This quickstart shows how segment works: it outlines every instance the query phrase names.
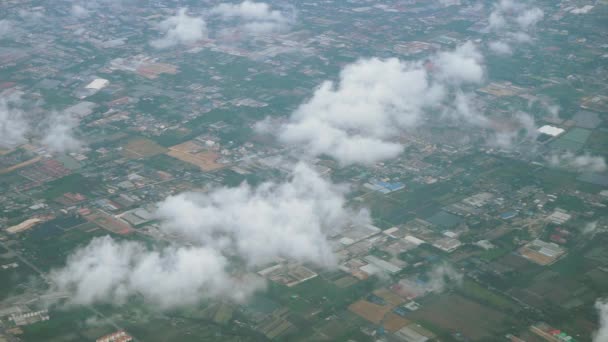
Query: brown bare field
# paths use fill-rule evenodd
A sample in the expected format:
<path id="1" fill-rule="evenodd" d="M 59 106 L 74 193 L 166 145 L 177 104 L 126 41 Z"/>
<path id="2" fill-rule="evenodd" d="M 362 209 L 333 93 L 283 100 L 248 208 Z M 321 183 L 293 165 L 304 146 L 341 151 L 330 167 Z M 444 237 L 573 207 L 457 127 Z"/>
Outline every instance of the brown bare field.
<path id="1" fill-rule="evenodd" d="M 405 300 L 389 290 L 384 288 L 373 291 L 373 294 L 383 299 L 385 303 L 384 305 L 375 304 L 366 300 L 360 300 L 348 306 L 350 311 L 371 322 L 377 324 L 379 324 L 386 319 L 390 320 L 388 323 L 391 328 L 399 324 L 397 319 L 393 315 L 391 311 L 396 307 L 404 302 Z"/>
<path id="2" fill-rule="evenodd" d="M 165 73 L 174 75 L 178 73 L 178 68 L 174 65 L 162 63 L 150 63 L 139 67 L 136 71 L 139 75 L 149 79 L 155 79 L 159 77 L 159 75 Z"/>
<path id="3" fill-rule="evenodd" d="M 118 220 L 114 218 L 109 215 L 101 213 L 95 213 L 84 217 L 89 221 L 113 233 L 124 235 L 131 233 L 132 231 L 131 227 L 126 223 Z"/>
<path id="4" fill-rule="evenodd" d="M 365 300 L 359 300 L 349 306 L 349 310 L 354 313 L 363 318 L 375 324 L 379 324 L 383 319 L 386 314 L 392 310 L 389 306 L 384 306 L 372 303 Z"/>
<path id="5" fill-rule="evenodd" d="M 167 155 L 199 167 L 202 171 L 214 171 L 228 166 L 228 164 L 221 164 L 216 162 L 219 157 L 217 153 L 210 151 L 193 141 L 188 141 L 181 144 L 170 147 L 170 150 Z"/>
<path id="6" fill-rule="evenodd" d="M 383 298 L 386 303 L 386 305 L 391 306 L 389 307 L 394 308 L 399 305 L 405 302 L 405 299 L 404 299 L 393 292 L 385 288 L 380 289 L 376 290 L 373 293 L 377 296 Z"/>
<path id="7" fill-rule="evenodd" d="M 398 330 L 411 323 L 410 321 L 394 313 L 390 312 L 385 316 L 383 324 L 384 329 L 391 332 L 395 332 Z"/>
<path id="8" fill-rule="evenodd" d="M 155 142 L 151 140 L 144 138 L 137 138 L 130 140 L 127 144 L 123 146 L 122 155 L 128 158 L 132 159 L 136 159 L 149 157 L 153 156 L 167 152 L 167 149 L 159 145 Z"/>
<path id="9" fill-rule="evenodd" d="M 505 314 L 485 306 L 480 305 L 461 296 L 453 294 L 443 294 L 438 296 L 432 296 L 429 300 L 422 303 L 422 307 L 419 310 L 412 312 L 408 318 L 423 323 L 427 322 L 444 330 L 450 332 L 458 332 L 473 341 L 477 341 L 490 338 L 504 331 L 510 324 L 505 324 L 508 318 Z"/>
<path id="10" fill-rule="evenodd" d="M 0 175 L 8 173 L 33 164 L 41 160 L 40 156 L 33 158 L 18 164 L 0 170 Z"/>
<path id="11" fill-rule="evenodd" d="M 345 276 L 341 278 L 340 278 L 334 282 L 335 285 L 341 288 L 346 288 L 351 286 L 359 282 L 359 279 L 356 278 L 351 276 Z"/>

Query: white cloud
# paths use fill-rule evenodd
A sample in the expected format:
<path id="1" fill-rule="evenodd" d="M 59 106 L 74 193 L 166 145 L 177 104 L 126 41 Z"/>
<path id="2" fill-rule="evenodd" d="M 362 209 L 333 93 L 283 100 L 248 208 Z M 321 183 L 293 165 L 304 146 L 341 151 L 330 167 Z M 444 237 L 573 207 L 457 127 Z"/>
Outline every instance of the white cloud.
<path id="1" fill-rule="evenodd" d="M 72 254 L 64 268 L 50 272 L 54 286 L 52 291 L 72 293 L 70 301 L 74 304 L 109 303 L 120 305 L 132 296 L 140 296 L 159 310 L 196 304 L 207 298 L 223 298 L 239 301 L 245 300 L 250 294 L 265 285 L 259 277 L 233 273 L 229 260 L 237 260 L 248 271 L 281 258 L 314 263 L 320 266 L 334 266 L 336 261 L 327 238 L 330 233 L 354 221 L 366 225 L 370 218 L 364 213 L 353 212 L 345 207 L 344 193 L 347 189 L 327 181 L 305 164 L 294 166 L 292 178 L 282 183 L 268 182 L 255 187 L 245 184 L 232 188 L 221 187 L 206 193 L 192 192 L 170 197 L 159 204 L 158 213 L 162 230 L 187 240 L 190 247 L 172 246 L 161 249 L 150 249 L 137 242 L 117 242 L 108 237 L 95 239 L 88 245 Z"/>
<path id="2" fill-rule="evenodd" d="M 398 155 L 402 150 L 400 145 L 385 140 L 400 133 L 399 127 L 411 127 L 418 123 L 425 107 L 437 102 L 442 98 L 443 89 L 430 83 L 429 76 L 421 64 L 409 64 L 393 58 L 384 60 L 374 58 L 359 61 L 344 68 L 340 75 L 339 84 L 327 80 L 320 86 L 309 101 L 301 105 L 292 116 L 291 122 L 280 130 L 279 140 L 289 144 L 306 146 L 306 150 L 313 155 L 326 154 L 335 158 L 343 164 L 358 163 L 368 164 Z"/>
<path id="3" fill-rule="evenodd" d="M 586 14 L 590 12 L 594 7 L 593 5 L 585 5 L 585 6 L 578 8 L 572 9 L 570 12 L 570 13 L 578 15 L 579 14 Z"/>
<path id="4" fill-rule="evenodd" d="M 0 19 L 0 38 L 4 38 L 9 36 L 13 31 L 13 23 L 10 21 L 6 19 L 2 19 L 1 21 Z"/>
<path id="5" fill-rule="evenodd" d="M 549 163 L 553 166 L 566 168 L 578 172 L 601 172 L 606 171 L 607 167 L 605 159 L 600 156 L 593 156 L 589 154 L 577 155 L 570 152 L 566 152 L 560 155 L 553 155 L 548 158 Z"/>
<path id="6" fill-rule="evenodd" d="M 229 4 L 225 3 L 216 6 L 210 11 L 212 15 L 217 15 L 226 20 L 236 20 L 240 22 L 240 26 L 243 31 L 253 34 L 259 34 L 283 31 L 293 24 L 295 17 L 294 10 L 288 13 L 283 11 L 276 10 L 272 10 L 269 4 L 262 2 L 255 2 L 247 0 L 239 4 Z"/>
<path id="7" fill-rule="evenodd" d="M 511 47 L 508 43 L 501 41 L 494 41 L 496 42 L 491 42 L 487 45 L 489 46 L 490 50 L 499 55 L 511 55 L 513 52 Z"/>
<path id="8" fill-rule="evenodd" d="M 524 141 L 533 141 L 539 136 L 534 118 L 525 112 L 516 112 L 510 119 L 509 123 L 506 127 L 496 128 L 496 127 L 492 129 L 492 135 L 489 140 L 489 144 L 495 146 L 505 149 L 513 149 L 517 143 L 520 143 Z M 535 148 L 534 145 L 528 145 L 525 147 L 529 150 Z"/>
<path id="9" fill-rule="evenodd" d="M 608 341 L 608 301 L 602 300 L 598 300 L 595 304 L 596 309 L 598 310 L 599 320 L 599 329 L 595 332 L 593 342 L 603 342 Z"/>
<path id="10" fill-rule="evenodd" d="M 161 310 L 187 305 L 194 305 L 207 298 L 225 297 L 240 301 L 248 295 L 248 291 L 257 289 L 258 283 L 245 284 L 241 280 L 231 277 L 226 271 L 227 259 L 215 250 L 203 247 L 169 247 L 159 250 L 153 250 L 138 242 L 128 241 L 116 241 L 109 237 L 96 238 L 87 246 L 79 249 L 70 256 L 65 267 L 50 273 L 50 278 L 54 285 L 51 291 L 66 292 L 71 294 L 69 303 L 85 305 L 96 303 L 124 304 L 127 299 L 134 296 L 142 296 L 146 302 Z"/>
<path id="11" fill-rule="evenodd" d="M 543 19 L 544 13 L 540 8 L 534 7 L 525 10 L 516 17 L 515 20 L 520 27 L 524 30 L 528 30 L 536 25 L 539 21 Z"/>
<path id="12" fill-rule="evenodd" d="M 497 11 L 493 11 L 490 15 L 489 19 L 488 20 L 489 24 L 489 28 L 493 30 L 500 30 L 504 29 L 507 25 L 507 22 L 500 12 Z"/>
<path id="13" fill-rule="evenodd" d="M 461 0 L 439 0 L 439 3 L 444 6 L 457 6 L 461 5 Z"/>
<path id="14" fill-rule="evenodd" d="M 44 17 L 44 13 L 40 11 L 30 11 L 23 9 L 18 10 L 18 15 L 25 21 L 36 21 Z"/>
<path id="15" fill-rule="evenodd" d="M 81 143 L 73 136 L 73 129 L 77 126 L 78 122 L 73 118 L 62 112 L 52 112 L 48 118 L 43 120 L 36 120 L 37 116 L 41 114 L 37 108 L 29 108 L 19 93 L 8 96 L 0 96 L 0 147 L 11 148 L 26 142 L 28 136 L 39 139 L 42 144 L 47 146 L 52 152 L 64 152 L 77 150 L 81 147 Z"/>
<path id="16" fill-rule="evenodd" d="M 488 118 L 484 116 L 477 103 L 475 100 L 475 95 L 472 93 L 467 93 L 456 89 L 452 102 L 447 105 L 444 109 L 443 116 L 444 119 L 448 119 L 454 121 L 458 121 L 470 124 L 475 127 L 490 128 L 490 122 Z"/>
<path id="17" fill-rule="evenodd" d="M 400 281 L 403 285 L 414 292 L 418 296 L 424 295 L 430 292 L 441 293 L 449 287 L 452 286 L 462 286 L 463 275 L 457 271 L 451 266 L 448 264 L 440 264 L 434 266 L 431 270 L 426 273 L 426 281 L 422 282 L 417 281 L 413 281 L 407 278 Z"/>
<path id="18" fill-rule="evenodd" d="M 597 221 L 586 223 L 582 230 L 582 233 L 586 235 L 592 234 L 595 233 L 598 227 L 598 225 Z"/>
<path id="19" fill-rule="evenodd" d="M 484 69 L 482 65 L 482 57 L 472 43 L 466 43 L 453 51 L 440 53 L 431 58 L 432 72 L 421 62 L 404 62 L 395 58 L 383 59 L 373 58 L 360 60 L 347 66 L 343 69 L 337 82 L 326 81 L 315 91 L 311 99 L 302 104 L 291 116 L 288 123 L 275 127 L 276 133 L 280 141 L 287 144 L 300 147 L 305 153 L 312 155 L 326 155 L 334 158 L 344 165 L 356 163 L 370 164 L 399 155 L 402 151 L 402 146 L 392 140 L 421 123 L 427 110 L 438 107 L 454 98 L 453 92 L 465 83 L 480 83 L 484 77 Z M 461 103 L 455 105 L 450 112 L 451 116 L 471 115 L 470 112 L 460 114 L 459 109 L 472 109 Z M 269 124 L 266 120 L 257 128 L 268 128 Z"/>
<path id="20" fill-rule="evenodd" d="M 533 7 L 523 2 L 518 2 L 514 0 L 502 0 L 495 5 L 488 19 L 488 29 L 496 33 L 501 36 L 498 41 L 488 44 L 489 48 L 494 52 L 500 54 L 512 54 L 512 44 L 530 43 L 532 39 L 531 35 L 535 30 L 537 24 L 543 19 L 544 15 L 543 11 L 537 7 Z"/>
<path id="21" fill-rule="evenodd" d="M 54 152 L 71 152 L 79 150 L 82 146 L 81 142 L 74 136 L 73 131 L 79 122 L 65 113 L 55 112 L 52 113 L 45 126 L 41 142 Z"/>
<path id="22" fill-rule="evenodd" d="M 528 34 L 524 32 L 518 31 L 520 32 L 507 33 L 507 40 L 512 42 L 519 43 L 531 43 L 532 41 L 532 37 Z"/>
<path id="23" fill-rule="evenodd" d="M 440 52 L 433 61 L 438 69 L 437 77 L 448 82 L 457 84 L 468 83 L 478 83 L 482 82 L 484 78 L 483 57 L 473 42 L 467 42 L 459 46 L 454 51 Z"/>
<path id="24" fill-rule="evenodd" d="M 207 193 L 186 193 L 168 198 L 159 205 L 158 214 L 163 220 L 162 229 L 186 237 L 190 240 L 221 250 L 232 251 L 250 266 L 261 265 L 280 257 L 315 263 L 319 265 L 333 265 L 335 260 L 326 236 L 333 231 L 350 223 L 354 219 L 366 221 L 366 217 L 361 217 L 345 208 L 344 188 L 334 185 L 322 178 L 309 167 L 299 163 L 294 169 L 293 177 L 290 181 L 280 184 L 269 182 L 254 188 L 245 183 L 235 188 L 220 188 Z"/>
<path id="25" fill-rule="evenodd" d="M 30 129 L 30 126 L 23 110 L 20 108 L 21 104 L 21 99 L 17 96 L 12 96 L 8 97 L 4 96 L 0 98 L 0 147 L 11 148 L 23 143 L 26 141 L 26 135 Z"/>
<path id="26" fill-rule="evenodd" d="M 73 4 L 71 8 L 71 14 L 76 17 L 81 18 L 87 17 L 89 15 L 89 11 L 83 6 L 78 4 Z"/>
<path id="27" fill-rule="evenodd" d="M 166 48 L 180 44 L 191 44 L 207 37 L 207 29 L 206 24 L 202 17 L 194 17 L 187 15 L 187 8 L 181 8 L 175 16 L 172 16 L 162 21 L 158 25 L 158 29 L 164 33 L 163 37 L 159 39 L 151 41 L 149 45 L 159 49 Z"/>

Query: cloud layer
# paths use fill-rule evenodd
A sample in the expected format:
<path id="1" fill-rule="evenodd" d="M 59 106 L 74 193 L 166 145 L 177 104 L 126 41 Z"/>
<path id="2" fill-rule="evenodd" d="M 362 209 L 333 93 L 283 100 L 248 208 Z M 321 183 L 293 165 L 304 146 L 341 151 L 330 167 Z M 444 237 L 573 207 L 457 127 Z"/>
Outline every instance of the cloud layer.
<path id="1" fill-rule="evenodd" d="M 480 83 L 484 78 L 483 58 L 473 43 L 467 43 L 452 51 L 439 53 L 426 62 L 404 62 L 395 58 L 383 59 L 374 58 L 361 60 L 347 66 L 343 69 L 337 82 L 325 81 L 314 93 L 311 99 L 304 103 L 292 114 L 288 123 L 276 128 L 271 121 L 262 122 L 257 128 L 263 131 L 275 129 L 281 142 L 291 145 L 299 146 L 307 153 L 314 155 L 329 155 L 343 164 L 370 164 L 396 156 L 402 152 L 402 145 L 392 141 L 406 130 L 416 126 L 422 121 L 426 112 L 431 109 L 438 108 L 447 101 L 452 108 L 455 93 L 462 85 Z M 459 115 L 459 106 L 446 113 Z"/>
<path id="2" fill-rule="evenodd" d="M 281 258 L 312 263 L 322 266 L 334 266 L 336 261 L 326 236 L 356 220 L 360 224 L 369 223 L 366 213 L 355 213 L 345 207 L 344 193 L 347 189 L 335 185 L 322 178 L 311 168 L 302 163 L 294 167 L 292 178 L 284 183 L 266 182 L 255 188 L 245 184 L 232 188 L 221 187 L 206 193 L 186 193 L 168 198 L 159 204 L 158 215 L 163 230 L 189 242 L 191 247 L 172 246 L 161 250 L 152 250 L 134 242 L 117 242 L 109 238 L 95 239 L 86 247 L 78 250 L 69 258 L 66 266 L 50 274 L 55 285 L 54 291 L 67 291 L 74 294 L 71 300 L 75 304 L 108 303 L 121 304 L 130 297 L 138 295 L 162 309 L 198 303 L 201 298 L 214 298 L 218 297 L 241 300 L 262 286 L 261 282 L 252 278 L 232 275 L 228 260 L 235 261 L 250 270 Z"/>

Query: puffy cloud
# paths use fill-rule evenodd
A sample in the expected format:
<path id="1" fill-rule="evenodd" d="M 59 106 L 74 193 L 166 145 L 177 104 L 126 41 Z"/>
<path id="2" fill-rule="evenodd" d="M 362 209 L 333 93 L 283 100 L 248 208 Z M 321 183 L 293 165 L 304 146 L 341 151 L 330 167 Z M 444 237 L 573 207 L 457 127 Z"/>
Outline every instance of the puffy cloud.
<path id="1" fill-rule="evenodd" d="M 153 250 L 138 242 L 126 241 L 118 242 L 109 237 L 93 239 L 90 244 L 74 252 L 68 259 L 65 267 L 51 272 L 49 276 L 53 284 L 51 291 L 66 292 L 71 294 L 69 302 L 75 304 L 109 303 L 119 305 L 134 296 L 141 296 L 149 303 L 162 310 L 185 305 L 193 305 L 206 298 L 225 297 L 241 300 L 248 295 L 249 291 L 257 289 L 257 283 L 244 284 L 242 280 L 230 276 L 226 271 L 227 259 L 215 250 L 202 247 L 169 247 L 159 250 Z"/>
<path id="2" fill-rule="evenodd" d="M 22 98 L 20 94 L 16 93 L 9 96 L 0 96 L 0 147 L 13 148 L 27 141 L 26 136 L 40 139 L 40 142 L 54 152 L 64 152 L 77 150 L 81 147 L 81 143 L 73 136 L 73 129 L 79 124 L 75 119 L 62 112 L 52 112 L 48 118 L 43 120 L 36 120 L 35 117 L 42 114 L 35 108 L 29 108 L 26 112 L 27 104 Z"/>
<path id="3" fill-rule="evenodd" d="M 604 300 L 598 300 L 595 304 L 596 309 L 598 310 L 599 320 L 599 329 L 595 332 L 593 342 L 601 342 L 608 341 L 608 301 Z"/>
<path id="4" fill-rule="evenodd" d="M 75 119 L 64 113 L 56 112 L 51 114 L 51 116 L 48 120 L 46 127 L 43 131 L 42 144 L 48 147 L 52 152 L 71 152 L 79 150 L 82 146 L 81 142 L 74 136 L 73 131 L 78 123 Z"/>
<path id="5" fill-rule="evenodd" d="M 286 258 L 302 262 L 311 262 L 321 266 L 334 266 L 336 261 L 327 239 L 328 234 L 354 221 L 363 224 L 369 223 L 367 214 L 354 212 L 345 207 L 345 187 L 332 184 L 320 176 L 311 168 L 303 164 L 297 164 L 290 179 L 282 183 L 266 182 L 255 188 L 245 184 L 232 188 L 221 187 L 206 193 L 191 192 L 169 197 L 158 205 L 158 217 L 161 221 L 161 229 L 188 242 L 189 247 L 175 245 L 159 249 L 146 248 L 142 243 L 126 241 L 118 242 L 108 237 L 94 239 L 89 245 L 74 252 L 69 258 L 65 267 L 51 272 L 50 277 L 54 285 L 52 291 L 71 293 L 70 301 L 74 304 L 108 303 L 120 305 L 133 296 L 141 296 L 149 303 L 162 310 L 182 306 L 194 305 L 207 298 L 223 298 L 239 301 L 245 300 L 250 294 L 265 285 L 259 277 L 234 274 L 234 265 L 228 260 L 235 260 L 244 267 L 244 272 L 281 258 Z"/>
<path id="6" fill-rule="evenodd" d="M 159 204 L 158 214 L 164 222 L 161 228 L 168 232 L 175 233 L 206 246 L 210 246 L 219 250 L 230 250 L 250 266 L 261 265 L 280 257 L 315 263 L 319 265 L 333 265 L 335 260 L 326 236 L 333 230 L 348 224 L 355 218 L 367 222 L 366 216 L 360 217 L 346 208 L 343 194 L 346 189 L 332 184 L 321 177 L 309 167 L 303 164 L 297 164 L 294 169 L 292 180 L 282 183 L 266 182 L 255 188 L 245 183 L 236 188 L 219 188 L 208 193 L 186 193 L 171 197 Z"/>
<path id="7" fill-rule="evenodd" d="M 439 3 L 444 6 L 452 6 L 461 5 L 461 0 L 439 0 Z"/>
<path id="8" fill-rule="evenodd" d="M 8 37 L 13 31 L 13 23 L 10 21 L 6 19 L 2 19 L 1 21 L 0 19 L 0 39 L 3 38 Z"/>
<path id="9" fill-rule="evenodd" d="M 166 48 L 180 44 L 191 44 L 207 37 L 207 30 L 206 23 L 202 17 L 192 17 L 187 14 L 187 8 L 181 8 L 177 14 L 162 21 L 158 24 L 158 29 L 164 33 L 164 37 L 150 42 L 151 46 L 159 49 Z"/>
<path id="10" fill-rule="evenodd" d="M 589 5 L 585 5 L 585 6 L 578 8 L 577 8 L 570 10 L 570 13 L 577 15 L 580 14 L 586 14 L 590 12 L 594 7 L 595 6 Z"/>
<path id="11" fill-rule="evenodd" d="M 89 15 L 89 11 L 83 6 L 78 4 L 73 4 L 71 8 L 71 14 L 76 17 L 81 18 L 86 17 Z"/>
<path id="12" fill-rule="evenodd" d="M 519 31 L 521 32 L 517 32 L 509 33 L 507 35 L 507 40 L 511 42 L 520 43 L 528 43 L 532 42 L 532 38 L 529 34 Z"/>
<path id="13" fill-rule="evenodd" d="M 443 292 L 447 288 L 451 286 L 461 286 L 463 278 L 463 275 L 457 271 L 451 266 L 448 264 L 440 264 L 435 266 L 428 272 L 424 276 L 425 280 L 419 279 L 416 281 L 409 279 L 404 279 L 400 281 L 400 284 L 405 285 L 410 290 L 414 291 L 416 295 L 421 296 L 430 292 L 439 293 Z"/>
<path id="14" fill-rule="evenodd" d="M 12 96 L 8 97 L 4 96 L 0 98 L 0 147 L 13 147 L 25 142 L 26 140 L 26 135 L 31 127 L 28 122 L 24 111 L 20 108 L 21 100 L 18 96 Z"/>
<path id="15" fill-rule="evenodd" d="M 399 127 L 410 127 L 417 124 L 425 107 L 438 102 L 443 94 L 443 89 L 430 83 L 429 75 L 420 64 L 409 64 L 393 58 L 384 60 L 374 58 L 362 60 L 348 66 L 341 72 L 339 84 L 329 81 L 324 82 L 315 92 L 311 99 L 300 106 L 292 116 L 291 122 L 281 129 L 279 137 L 282 142 L 295 145 L 304 144 L 308 152 L 314 155 L 326 154 L 335 158 L 343 164 L 358 163 L 372 163 L 398 155 L 402 150 L 400 145 L 384 140 L 399 134 Z"/>
<path id="16" fill-rule="evenodd" d="M 289 13 L 277 10 L 272 10 L 269 4 L 262 2 L 255 2 L 246 0 L 239 4 L 222 4 L 218 5 L 211 10 L 211 14 L 219 16 L 226 20 L 238 20 L 243 31 L 253 34 L 257 34 L 283 31 L 295 22 L 295 11 Z"/>
<path id="17" fill-rule="evenodd" d="M 566 152 L 560 155 L 553 155 L 548 158 L 550 165 L 570 169 L 579 172 L 601 172 L 606 171 L 607 167 L 605 159 L 600 156 L 593 156 L 589 154 L 577 155 L 570 152 Z"/>
<path id="18" fill-rule="evenodd" d="M 18 14 L 21 18 L 22 20 L 27 21 L 36 21 L 43 18 L 44 17 L 44 13 L 40 11 L 30 11 L 23 9 L 18 10 Z"/>
<path id="19" fill-rule="evenodd" d="M 544 13 L 540 8 L 534 7 L 525 10 L 516 17 L 515 20 L 522 29 L 527 30 L 535 26 L 539 21 L 543 19 Z"/>
<path id="20" fill-rule="evenodd" d="M 500 30 L 504 29 L 507 25 L 507 23 L 506 19 L 502 16 L 500 12 L 496 11 L 493 11 L 490 15 L 489 19 L 488 20 L 489 24 L 489 28 L 493 30 Z"/>
<path id="21" fill-rule="evenodd" d="M 493 52 L 501 54 L 508 54 L 505 52 L 513 50 L 510 45 L 524 43 L 529 43 L 532 39 L 529 33 L 533 32 L 537 24 L 543 19 L 544 15 L 543 11 L 537 7 L 532 7 L 525 3 L 517 2 L 514 0 L 501 0 L 495 6 L 488 19 L 488 29 L 503 36 L 499 41 L 491 43 L 488 46 Z"/>
<path id="22" fill-rule="evenodd" d="M 443 118 L 466 123 L 478 128 L 491 128 L 490 121 L 482 112 L 479 107 L 474 94 L 456 90 L 456 91 L 451 104 L 445 107 L 443 113 Z"/>
<path id="23" fill-rule="evenodd" d="M 493 128 L 489 143 L 490 144 L 505 149 L 513 149 L 518 142 L 527 141 L 533 141 L 539 136 L 534 118 L 528 114 L 523 112 L 516 112 L 511 119 L 508 126 L 503 128 Z M 535 148 L 530 145 L 526 147 L 529 149 Z"/>
<path id="24" fill-rule="evenodd" d="M 345 67 L 341 72 L 338 82 L 326 81 L 317 88 L 311 99 L 300 105 L 292 115 L 287 123 L 274 128 L 280 141 L 287 144 L 301 147 L 303 151 L 311 155 L 327 155 L 337 160 L 344 165 L 356 163 L 370 164 L 399 155 L 402 151 L 402 146 L 392 140 L 406 130 L 416 126 L 422 121 L 427 110 L 440 107 L 444 101 L 449 102 L 454 96 L 454 91 L 464 84 L 481 82 L 484 77 L 481 55 L 473 44 L 467 43 L 452 51 L 440 53 L 430 59 L 426 65 L 421 62 L 404 62 L 395 58 L 383 59 L 374 58 L 360 60 Z M 459 116 L 459 109 L 472 109 L 461 103 L 460 107 L 456 106 L 449 113 Z M 268 122 L 264 122 L 257 128 L 268 128 Z"/>
<path id="25" fill-rule="evenodd" d="M 490 50 L 499 55 L 511 55 L 513 52 L 511 47 L 508 43 L 501 41 L 494 41 L 496 42 L 491 42 L 487 45 L 490 49 Z"/>
<path id="26" fill-rule="evenodd" d="M 598 227 L 598 225 L 597 221 L 586 223 L 582 230 L 582 233 L 586 235 L 592 234 L 595 233 Z"/>
<path id="27" fill-rule="evenodd" d="M 484 77 L 483 56 L 472 42 L 468 42 L 459 46 L 454 51 L 441 52 L 435 57 L 434 64 L 438 70 L 437 77 L 442 80 L 457 84 L 466 83 L 478 83 L 482 82 Z"/>

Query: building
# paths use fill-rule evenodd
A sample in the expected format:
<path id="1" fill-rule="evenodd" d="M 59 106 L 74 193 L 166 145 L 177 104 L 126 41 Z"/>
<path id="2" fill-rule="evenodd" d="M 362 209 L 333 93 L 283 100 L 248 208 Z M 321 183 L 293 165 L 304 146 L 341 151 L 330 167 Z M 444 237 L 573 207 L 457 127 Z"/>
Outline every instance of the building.
<path id="1" fill-rule="evenodd" d="M 557 208 L 551 215 L 547 216 L 547 220 L 552 223 L 560 225 L 563 224 L 569 220 L 570 220 L 571 216 L 571 215 L 566 212 L 565 210 Z"/>
<path id="2" fill-rule="evenodd" d="M 106 79 L 98 78 L 89 83 L 85 88 L 88 89 L 96 90 L 100 90 L 106 87 L 109 83 L 110 82 Z"/>
<path id="3" fill-rule="evenodd" d="M 454 251 L 460 247 L 462 243 L 458 240 L 450 237 L 446 237 L 438 240 L 433 243 L 433 246 L 445 252 L 450 253 Z"/>
<path id="4" fill-rule="evenodd" d="M 544 134 L 554 137 L 555 137 L 563 133 L 564 131 L 564 129 L 553 126 L 548 125 L 544 125 L 538 129 L 538 132 Z"/>
<path id="5" fill-rule="evenodd" d="M 391 274 L 395 274 L 401 271 L 403 269 L 391 263 L 376 257 L 372 255 L 364 256 L 364 260 L 375 266 L 385 272 Z"/>
<path id="6" fill-rule="evenodd" d="M 549 342 L 576 342 L 576 340 L 564 332 L 558 329 L 552 327 L 545 323 L 541 322 L 531 326 L 530 331 L 540 337 Z"/>
<path id="7" fill-rule="evenodd" d="M 563 248 L 558 245 L 554 243 L 547 242 L 537 239 L 529 243 L 519 249 L 519 253 L 525 258 L 533 262 L 544 266 L 552 264 L 567 252 Z"/>

